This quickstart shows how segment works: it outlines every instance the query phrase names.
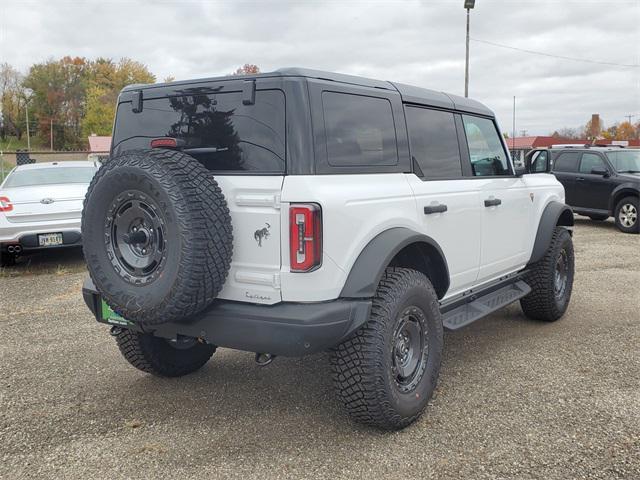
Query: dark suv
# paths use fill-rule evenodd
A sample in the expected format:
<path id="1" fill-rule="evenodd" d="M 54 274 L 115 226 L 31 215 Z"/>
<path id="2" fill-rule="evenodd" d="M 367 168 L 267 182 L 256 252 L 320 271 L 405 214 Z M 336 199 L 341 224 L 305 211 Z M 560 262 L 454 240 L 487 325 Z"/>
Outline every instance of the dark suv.
<path id="1" fill-rule="evenodd" d="M 593 220 L 602 221 L 613 215 L 617 227 L 624 233 L 638 233 L 640 229 L 638 219 L 640 183 L 640 151 L 618 147 L 567 146 L 533 150 L 526 156 L 526 162 L 531 172 L 551 171 L 565 187 L 566 203 L 572 207 L 575 213 L 588 216 Z"/>

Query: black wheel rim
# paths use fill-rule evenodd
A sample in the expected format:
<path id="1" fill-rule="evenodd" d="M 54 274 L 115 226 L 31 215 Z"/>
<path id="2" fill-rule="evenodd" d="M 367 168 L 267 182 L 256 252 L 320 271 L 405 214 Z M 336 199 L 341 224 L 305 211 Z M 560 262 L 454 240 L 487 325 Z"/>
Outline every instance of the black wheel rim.
<path id="1" fill-rule="evenodd" d="M 568 277 L 568 271 L 569 265 L 567 252 L 563 249 L 560 253 L 556 261 L 554 273 L 554 292 L 556 300 L 560 300 L 564 297 L 567 285 Z"/>
<path id="2" fill-rule="evenodd" d="M 127 191 L 120 195 L 112 202 L 107 219 L 106 225 L 107 247 L 110 260 L 114 268 L 122 278 L 133 283 L 148 283 L 154 280 L 162 270 L 166 261 L 167 239 L 166 224 L 162 214 L 154 201 L 146 195 L 138 191 Z"/>
<path id="3" fill-rule="evenodd" d="M 174 339 L 165 339 L 166 343 L 176 350 L 188 350 L 194 347 L 198 342 L 197 338 L 183 336 L 179 336 Z"/>
<path id="4" fill-rule="evenodd" d="M 411 306 L 403 310 L 393 336 L 392 361 L 392 374 L 399 390 L 406 393 L 415 389 L 422 377 L 426 367 L 428 353 L 426 317 L 423 311 L 419 307 Z"/>

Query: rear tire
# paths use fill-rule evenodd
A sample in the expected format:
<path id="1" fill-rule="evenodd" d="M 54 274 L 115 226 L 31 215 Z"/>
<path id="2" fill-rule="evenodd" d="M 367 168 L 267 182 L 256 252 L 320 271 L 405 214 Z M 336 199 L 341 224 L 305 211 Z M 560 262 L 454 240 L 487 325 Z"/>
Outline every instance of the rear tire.
<path id="1" fill-rule="evenodd" d="M 619 201 L 615 209 L 615 222 L 618 229 L 623 232 L 636 234 L 640 232 L 639 205 L 638 197 L 628 196 Z"/>
<path id="2" fill-rule="evenodd" d="M 533 289 L 530 293 L 520 300 L 521 307 L 526 316 L 532 319 L 552 322 L 561 318 L 568 307 L 571 295 L 574 276 L 575 261 L 572 238 L 567 229 L 562 227 L 556 227 L 554 231 L 550 245 L 543 258 L 531 266 L 524 278 L 525 282 Z"/>
<path id="3" fill-rule="evenodd" d="M 430 282 L 424 274 L 407 268 L 387 268 L 379 284 L 368 322 L 349 338 L 332 351 L 331 363 L 335 388 L 349 415 L 356 421 L 386 430 L 396 430 L 408 426 L 420 416 L 432 395 L 438 379 L 443 345 L 443 327 L 437 296 Z"/>
<path id="4" fill-rule="evenodd" d="M 211 358 L 216 349 L 213 345 L 200 343 L 195 339 L 186 339 L 179 342 L 173 342 L 166 339 L 147 334 L 138 333 L 124 328 L 116 337 L 116 342 L 123 357 L 134 367 L 144 372 L 161 377 L 179 377 L 197 371 Z"/>

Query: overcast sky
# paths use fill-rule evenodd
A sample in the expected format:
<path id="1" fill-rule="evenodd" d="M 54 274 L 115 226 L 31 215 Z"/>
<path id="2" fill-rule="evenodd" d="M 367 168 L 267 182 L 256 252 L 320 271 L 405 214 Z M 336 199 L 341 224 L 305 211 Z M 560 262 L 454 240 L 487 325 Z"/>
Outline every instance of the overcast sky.
<path id="1" fill-rule="evenodd" d="M 288 66 L 315 68 L 402 82 L 462 95 L 464 90 L 465 16 L 463 0 L 385 1 L 243 1 L 239 0 L 139 1 L 0 0 L 0 59 L 26 72 L 30 64 L 63 55 L 118 58 L 126 56 L 145 63 L 160 81 L 168 75 L 181 79 L 228 74 L 244 63 L 256 63 L 263 72 Z M 529 134 L 547 134 L 557 128 L 582 126 L 593 113 L 600 113 L 606 126 L 625 120 L 625 115 L 635 115 L 634 122 L 640 121 L 640 0 L 578 1 L 556 0 L 477 0 L 471 19 L 470 95 L 496 111 L 503 130 L 511 133 L 513 95 L 517 97 L 517 130 L 526 129 Z M 531 54 L 476 41 L 479 40 L 560 56 L 588 59 L 591 63 Z M 606 65 L 599 62 L 636 66 Z"/>

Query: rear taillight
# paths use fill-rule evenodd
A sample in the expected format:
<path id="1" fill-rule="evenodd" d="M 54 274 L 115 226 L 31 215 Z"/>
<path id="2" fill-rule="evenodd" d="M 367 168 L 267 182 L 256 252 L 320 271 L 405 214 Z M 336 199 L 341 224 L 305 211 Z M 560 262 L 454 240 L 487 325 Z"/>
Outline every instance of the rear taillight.
<path id="1" fill-rule="evenodd" d="M 3 196 L 1 197 L 0 198 L 0 212 L 8 212 L 13 210 L 13 205 L 8 197 Z"/>
<path id="2" fill-rule="evenodd" d="M 292 204 L 290 207 L 290 268 L 292 272 L 307 272 L 313 270 L 322 264 L 322 223 L 321 210 L 318 204 Z"/>

